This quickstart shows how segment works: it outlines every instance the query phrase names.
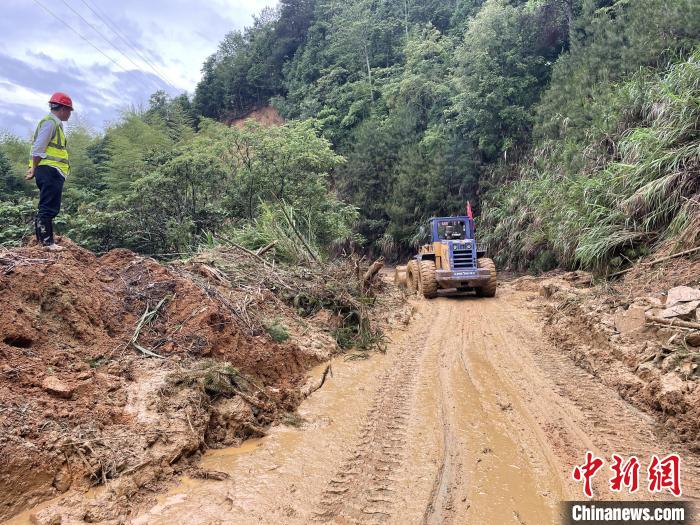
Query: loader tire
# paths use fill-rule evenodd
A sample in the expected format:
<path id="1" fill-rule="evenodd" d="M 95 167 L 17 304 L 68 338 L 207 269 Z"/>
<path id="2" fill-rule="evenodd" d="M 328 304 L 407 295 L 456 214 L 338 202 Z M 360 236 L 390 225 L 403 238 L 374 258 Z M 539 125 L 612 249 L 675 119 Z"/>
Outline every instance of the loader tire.
<path id="1" fill-rule="evenodd" d="M 436 269 L 435 262 L 431 260 L 424 260 L 420 262 L 420 270 L 419 291 L 425 298 L 430 299 L 437 297 L 438 284 L 436 278 Z"/>
<path id="2" fill-rule="evenodd" d="M 477 268 L 481 268 L 488 269 L 490 274 L 490 278 L 485 284 L 480 287 L 475 289 L 477 297 L 493 297 L 496 295 L 497 283 L 497 273 L 495 264 L 491 258 L 481 258 L 477 260 Z"/>
<path id="3" fill-rule="evenodd" d="M 420 275 L 419 277 L 419 269 L 418 262 L 415 260 L 408 261 L 406 273 L 407 277 L 407 287 L 408 291 L 414 293 L 418 291 Z"/>

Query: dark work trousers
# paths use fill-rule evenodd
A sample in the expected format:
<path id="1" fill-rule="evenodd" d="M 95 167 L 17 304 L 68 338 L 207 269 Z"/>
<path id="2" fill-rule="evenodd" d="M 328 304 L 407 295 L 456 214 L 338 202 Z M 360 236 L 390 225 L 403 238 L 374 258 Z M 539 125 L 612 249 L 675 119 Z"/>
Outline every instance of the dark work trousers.
<path id="1" fill-rule="evenodd" d="M 35 231 L 37 239 L 42 245 L 49 245 L 54 243 L 53 230 L 53 220 L 58 214 L 60 210 L 64 179 L 60 172 L 55 168 L 50 166 L 42 165 L 36 168 L 35 173 L 35 179 L 40 192 L 38 210 L 35 220 Z"/>

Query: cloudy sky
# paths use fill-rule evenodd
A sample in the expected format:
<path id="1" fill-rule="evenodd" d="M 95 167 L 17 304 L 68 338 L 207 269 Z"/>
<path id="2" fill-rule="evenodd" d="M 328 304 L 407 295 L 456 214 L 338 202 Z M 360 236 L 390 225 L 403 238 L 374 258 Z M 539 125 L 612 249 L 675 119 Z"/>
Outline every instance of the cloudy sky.
<path id="1" fill-rule="evenodd" d="M 192 93 L 201 75 L 200 70 L 204 59 L 216 49 L 218 43 L 228 31 L 251 25 L 253 16 L 266 6 L 277 4 L 273 0 L 2 0 L 3 15 L 0 19 L 0 109 L 0 131 L 9 131 L 24 137 L 32 133 L 37 121 L 47 112 L 47 101 L 53 91 L 63 91 L 72 96 L 76 110 L 73 116 L 98 130 L 117 117 L 121 108 L 144 105 L 151 93 L 161 88 L 174 95 L 185 91 Z"/>

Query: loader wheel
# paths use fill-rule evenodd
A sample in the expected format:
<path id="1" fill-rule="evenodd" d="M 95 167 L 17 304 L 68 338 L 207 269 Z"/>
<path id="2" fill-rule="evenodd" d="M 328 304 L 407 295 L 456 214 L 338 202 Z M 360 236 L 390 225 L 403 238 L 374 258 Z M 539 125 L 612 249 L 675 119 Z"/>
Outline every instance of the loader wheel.
<path id="1" fill-rule="evenodd" d="M 481 258 L 477 260 L 477 268 L 483 268 L 488 269 L 490 273 L 490 277 L 486 284 L 480 287 L 475 289 L 477 297 L 493 297 L 496 295 L 497 283 L 497 273 L 495 264 L 491 258 Z"/>
<path id="2" fill-rule="evenodd" d="M 414 292 L 418 291 L 419 283 L 419 269 L 418 262 L 415 260 L 408 261 L 406 273 L 407 277 L 407 288 L 409 292 Z"/>
<path id="3" fill-rule="evenodd" d="M 430 299 L 437 297 L 438 293 L 437 292 L 438 286 L 436 278 L 436 271 L 435 262 L 430 260 L 425 260 L 420 262 L 420 270 L 419 291 L 425 298 Z"/>

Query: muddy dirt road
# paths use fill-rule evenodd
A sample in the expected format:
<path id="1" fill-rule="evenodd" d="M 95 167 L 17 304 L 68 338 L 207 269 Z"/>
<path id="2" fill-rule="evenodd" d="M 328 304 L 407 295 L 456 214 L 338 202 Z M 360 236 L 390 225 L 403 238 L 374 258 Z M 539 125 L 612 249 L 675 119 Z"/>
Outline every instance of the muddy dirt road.
<path id="1" fill-rule="evenodd" d="M 439 524 L 484 523 L 544 524 L 558 522 L 558 501 L 580 498 L 581 489 L 570 480 L 572 466 L 583 461 L 586 449 L 609 458 L 613 452 L 627 456 L 636 454 L 644 464 L 650 454 L 668 454 L 673 446 L 660 438 L 652 417 L 638 411 L 573 363 L 541 336 L 541 317 L 534 295 L 512 290 L 505 286 L 494 299 L 440 298 L 433 301 L 414 300 L 416 315 L 408 326 L 394 329 L 388 352 L 365 361 L 334 361 L 332 379 L 299 408 L 305 423 L 298 427 L 277 426 L 266 438 L 246 442 L 241 448 L 213 451 L 204 456 L 202 467 L 228 473 L 232 478 L 222 481 L 184 479 L 150 508 L 142 509 L 133 523 L 339 523 Z M 696 459 L 684 458 L 684 497 L 697 499 L 700 474 Z M 602 499 L 617 499 L 606 489 L 607 473 L 595 479 L 594 489 Z M 649 494 L 639 490 L 638 499 L 649 499 Z"/>

